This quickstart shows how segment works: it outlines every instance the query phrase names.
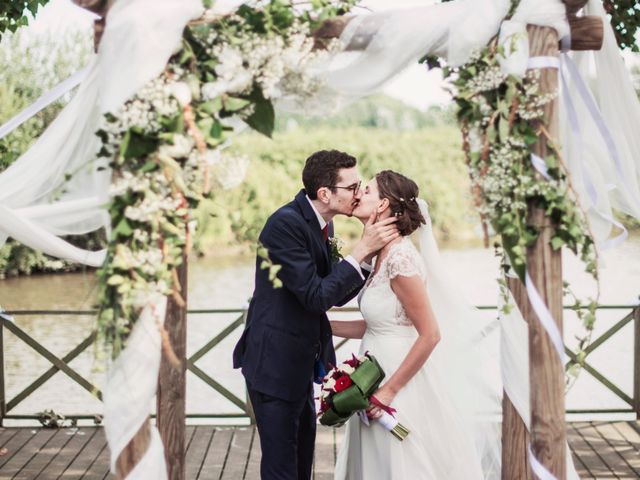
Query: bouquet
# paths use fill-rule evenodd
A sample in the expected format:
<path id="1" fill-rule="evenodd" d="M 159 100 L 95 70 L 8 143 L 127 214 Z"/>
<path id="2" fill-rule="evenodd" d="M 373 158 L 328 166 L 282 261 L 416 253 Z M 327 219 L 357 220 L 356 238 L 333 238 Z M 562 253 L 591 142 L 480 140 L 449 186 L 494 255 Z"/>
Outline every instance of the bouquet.
<path id="1" fill-rule="evenodd" d="M 329 426 L 339 426 L 344 424 L 354 413 L 358 412 L 362 420 L 368 424 L 365 412 L 371 402 L 383 410 L 383 414 L 377 420 L 398 439 L 402 441 L 409 434 L 409 430 L 398 422 L 394 415 L 395 409 L 385 405 L 378 401 L 373 394 L 385 377 L 385 373 L 373 355 L 366 353 L 358 358 L 353 354 L 351 359 L 332 369 L 326 374 L 323 380 L 320 396 L 320 423 Z"/>

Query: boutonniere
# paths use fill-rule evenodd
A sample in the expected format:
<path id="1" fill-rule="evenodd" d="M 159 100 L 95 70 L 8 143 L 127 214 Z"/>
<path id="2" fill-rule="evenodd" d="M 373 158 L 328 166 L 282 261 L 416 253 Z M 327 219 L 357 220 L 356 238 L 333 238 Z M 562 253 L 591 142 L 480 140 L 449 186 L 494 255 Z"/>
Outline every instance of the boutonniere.
<path id="1" fill-rule="evenodd" d="M 330 259 L 331 263 L 335 263 L 342 260 L 343 256 L 340 251 L 345 243 L 338 237 L 328 237 L 328 241 L 330 252 Z"/>

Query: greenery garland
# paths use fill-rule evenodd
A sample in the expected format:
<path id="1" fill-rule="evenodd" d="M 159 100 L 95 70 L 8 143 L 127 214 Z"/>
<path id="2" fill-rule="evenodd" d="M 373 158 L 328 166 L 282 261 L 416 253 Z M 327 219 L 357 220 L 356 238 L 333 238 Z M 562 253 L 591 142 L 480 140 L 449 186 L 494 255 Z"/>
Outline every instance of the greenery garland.
<path id="1" fill-rule="evenodd" d="M 500 67 L 499 58 L 504 56 L 504 49 L 494 38 L 487 47 L 476 53 L 468 63 L 458 68 L 444 68 L 444 75 L 451 82 L 454 98 L 458 108 L 457 118 L 462 130 L 464 148 L 475 202 L 482 220 L 486 241 L 491 234 L 500 236 L 501 242 L 495 244 L 505 274 L 516 273 L 523 283 L 527 266 L 526 249 L 535 243 L 540 232 L 527 223 L 528 207 L 533 206 L 543 209 L 554 225 L 554 235 L 551 240 L 551 246 L 555 251 L 565 246 L 581 258 L 587 271 L 597 281 L 597 254 L 585 215 L 580 209 L 565 167 L 554 142 L 543 126 L 544 106 L 556 97 L 558 93 L 540 94 L 540 70 L 531 70 L 522 78 L 505 74 Z M 574 296 L 574 310 L 582 322 L 585 332 L 578 340 L 577 364 L 581 363 L 586 355 L 584 351 L 590 340 L 594 325 L 598 294 L 585 305 L 571 293 L 568 282 L 564 282 L 565 294 Z M 540 134 L 546 138 L 547 154 L 544 159 L 550 179 L 544 179 L 531 163 L 531 152 Z M 512 309 L 505 280 L 500 280 L 505 314 Z M 578 369 L 574 363 L 570 372 L 577 376 Z"/>
<path id="2" fill-rule="evenodd" d="M 238 125 L 244 123 L 269 137 L 274 127 L 273 101 L 289 92 L 299 96 L 312 95 L 321 85 L 304 74 L 305 66 L 328 52 L 315 50 L 310 32 L 320 22 L 349 10 L 353 1 L 315 1 L 305 10 L 296 9 L 287 2 L 273 0 L 259 6 L 243 5 L 232 14 L 222 17 L 212 17 L 207 13 L 185 29 L 181 50 L 171 58 L 163 74 L 146 85 L 115 115 L 106 115 L 103 126 L 98 133 L 102 141 L 101 156 L 109 159 L 113 174 L 109 211 L 112 221 L 112 232 L 105 264 L 99 271 L 99 299 L 98 334 L 114 358 L 119 354 L 146 300 L 153 294 L 171 295 L 177 304 L 184 305 L 176 268 L 182 263 L 184 251 L 188 254 L 195 223 L 192 213 L 201 200 L 212 197 L 216 189 L 237 183 L 242 177 L 245 160 L 230 156 L 224 150 Z M 271 263 L 264 249 L 258 249 L 274 282 L 279 267 Z"/>
<path id="3" fill-rule="evenodd" d="M 621 49 L 627 49 L 636 52 L 640 51 L 636 37 L 640 32 L 640 3 L 636 0 L 603 0 L 603 4 L 606 11 L 609 16 L 616 38 L 618 44 Z"/>

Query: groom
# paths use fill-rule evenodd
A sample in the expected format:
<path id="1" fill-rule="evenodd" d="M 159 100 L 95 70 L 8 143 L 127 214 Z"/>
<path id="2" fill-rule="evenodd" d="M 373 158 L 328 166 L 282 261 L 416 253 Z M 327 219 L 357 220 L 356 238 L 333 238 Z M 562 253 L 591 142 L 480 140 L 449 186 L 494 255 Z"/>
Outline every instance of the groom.
<path id="1" fill-rule="evenodd" d="M 328 240 L 333 234 L 332 218 L 338 214 L 350 216 L 361 196 L 361 185 L 354 157 L 336 150 L 313 153 L 307 160 L 302 175 L 304 187 L 291 202 L 278 209 L 267 221 L 258 239 L 268 250 L 271 260 L 282 267 L 277 276 L 284 285 L 276 290 L 268 277 L 268 271 L 260 268 L 261 259 L 257 257 L 254 293 L 249 307 L 245 329 L 233 353 L 234 368 L 242 368 L 255 416 L 262 449 L 261 479 L 310 479 L 312 466 L 316 425 L 316 416 L 312 380 L 321 378 L 326 367 L 335 363 L 331 329 L 326 313 L 332 306 L 345 304 L 356 295 L 363 285 L 370 268 L 366 263 L 379 249 L 398 236 L 394 217 L 376 224 L 372 217 L 365 226 L 362 238 L 347 257 L 338 263 L 331 264 Z"/>

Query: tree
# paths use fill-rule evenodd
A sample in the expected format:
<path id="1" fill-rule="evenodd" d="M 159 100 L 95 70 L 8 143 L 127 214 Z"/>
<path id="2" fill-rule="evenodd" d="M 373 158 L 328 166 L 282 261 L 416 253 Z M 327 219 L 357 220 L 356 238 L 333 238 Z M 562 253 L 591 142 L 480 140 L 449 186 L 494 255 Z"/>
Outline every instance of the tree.
<path id="1" fill-rule="evenodd" d="M 6 31 L 14 32 L 20 27 L 28 25 L 31 17 L 35 15 L 40 6 L 47 4 L 50 0 L 6 0 L 0 3 L 0 40 Z"/>

